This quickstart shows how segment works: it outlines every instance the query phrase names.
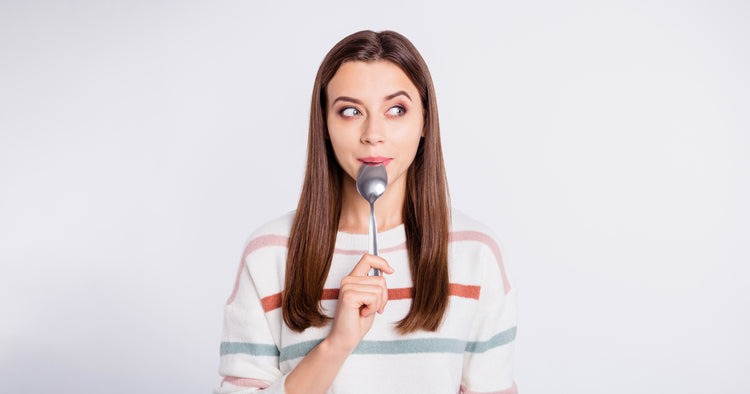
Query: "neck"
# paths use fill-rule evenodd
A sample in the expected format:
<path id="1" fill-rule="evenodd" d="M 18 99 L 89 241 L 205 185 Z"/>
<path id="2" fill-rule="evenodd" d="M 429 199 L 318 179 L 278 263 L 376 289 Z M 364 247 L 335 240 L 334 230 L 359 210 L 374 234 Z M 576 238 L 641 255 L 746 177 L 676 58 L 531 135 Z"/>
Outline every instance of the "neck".
<path id="1" fill-rule="evenodd" d="M 349 177 L 345 177 L 342 187 L 341 196 L 341 214 L 339 222 L 339 230 L 344 232 L 366 234 L 369 228 L 370 204 L 357 191 L 355 181 Z M 378 232 L 388 230 L 403 224 L 402 212 L 405 195 L 405 179 L 402 178 L 399 182 L 388 185 L 386 191 L 375 201 L 374 206 L 377 228 Z"/>

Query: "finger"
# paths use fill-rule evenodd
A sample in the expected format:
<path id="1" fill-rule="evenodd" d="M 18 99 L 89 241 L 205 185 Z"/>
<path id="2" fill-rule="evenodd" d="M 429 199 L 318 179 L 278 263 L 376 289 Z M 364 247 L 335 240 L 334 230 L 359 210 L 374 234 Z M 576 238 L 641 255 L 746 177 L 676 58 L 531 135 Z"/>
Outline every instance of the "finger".
<path id="1" fill-rule="evenodd" d="M 342 302 L 349 307 L 356 308 L 365 305 L 373 305 L 377 311 L 383 302 L 383 291 L 382 287 L 377 285 L 350 284 L 341 288 L 341 302 Z M 363 298 L 366 294 L 367 298 Z"/>
<path id="2" fill-rule="evenodd" d="M 352 283 L 344 283 L 341 288 L 341 302 L 345 304 L 344 306 L 348 308 L 360 308 L 360 311 L 365 306 L 375 312 L 384 313 L 384 308 L 388 300 L 388 289 L 381 283 L 372 284 Z M 353 294 L 359 294 L 368 293 L 369 295 L 368 299 L 354 297 Z M 348 295 L 345 293 L 354 293 Z"/>
<path id="3" fill-rule="evenodd" d="M 366 306 L 365 306 L 360 309 L 360 316 L 366 318 L 377 312 L 369 305 L 368 305 Z"/>
<path id="4" fill-rule="evenodd" d="M 349 276 L 342 279 L 341 291 L 349 290 L 350 291 L 357 291 L 355 290 L 367 291 L 377 295 L 378 299 L 377 305 L 373 305 L 378 313 L 384 313 L 384 308 L 388 301 L 388 290 L 385 278 L 376 276 L 365 276 L 363 277 Z"/>
<path id="5" fill-rule="evenodd" d="M 371 305 L 377 313 L 383 313 L 388 300 L 388 290 L 385 278 L 381 276 L 347 276 L 342 279 L 340 287 L 340 292 L 351 291 L 365 291 L 370 292 L 378 297 L 377 303 L 375 305 Z"/>
<path id="6" fill-rule="evenodd" d="M 350 289 L 342 293 L 341 301 L 344 307 L 358 310 L 360 316 L 368 316 L 379 307 L 379 301 L 381 297 L 380 293 L 373 287 L 361 287 L 355 290 Z"/>
<path id="7" fill-rule="evenodd" d="M 378 256 L 371 255 L 365 253 L 358 263 L 352 271 L 350 275 L 353 276 L 366 276 L 370 269 L 373 268 L 379 269 L 384 272 L 388 274 L 392 274 L 395 272 L 392 267 L 388 264 L 386 260 Z"/>
<path id="8" fill-rule="evenodd" d="M 380 302 L 374 302 L 370 304 L 362 305 L 359 310 L 361 317 L 369 317 L 373 315 L 379 311 L 379 309 L 382 309 L 382 305 L 378 305 Z M 374 295 L 375 298 L 374 301 L 380 301 L 380 295 Z"/>

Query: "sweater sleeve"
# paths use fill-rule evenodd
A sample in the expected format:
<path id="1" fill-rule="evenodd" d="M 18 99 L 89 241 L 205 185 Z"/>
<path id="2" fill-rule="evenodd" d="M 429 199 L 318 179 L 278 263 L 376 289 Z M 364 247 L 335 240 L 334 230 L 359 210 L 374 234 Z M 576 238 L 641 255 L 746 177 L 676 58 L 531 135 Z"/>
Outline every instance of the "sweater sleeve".
<path id="1" fill-rule="evenodd" d="M 213 394 L 239 393 L 243 394 L 257 392 L 277 394 L 284 394 L 284 382 L 286 377 L 279 369 L 279 350 L 273 335 L 260 297 L 248 267 L 256 257 L 249 246 L 243 257 L 236 281 L 234 290 L 224 309 L 224 318 L 220 356 L 219 373 L 223 378 L 220 386 L 215 390 Z"/>
<path id="2" fill-rule="evenodd" d="M 464 355 L 461 389 L 460 393 L 471 394 L 517 394 L 518 390 L 513 379 L 513 357 L 516 333 L 516 291 L 511 285 L 496 242 L 493 239 L 488 248 L 484 250 L 482 269 L 484 273 L 484 281 L 481 288 L 477 315 L 472 330 Z"/>

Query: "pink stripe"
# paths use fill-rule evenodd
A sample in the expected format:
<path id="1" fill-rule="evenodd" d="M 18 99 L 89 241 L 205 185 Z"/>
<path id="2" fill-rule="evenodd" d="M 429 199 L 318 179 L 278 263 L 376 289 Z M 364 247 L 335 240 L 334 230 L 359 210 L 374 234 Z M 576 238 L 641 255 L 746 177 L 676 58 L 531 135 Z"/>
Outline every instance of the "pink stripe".
<path id="1" fill-rule="evenodd" d="M 500 250 L 498 245 L 493 238 L 484 233 L 475 231 L 458 231 L 450 233 L 450 238 L 451 242 L 468 241 L 475 241 L 484 243 L 491 249 L 496 259 L 500 269 L 503 281 L 505 295 L 507 295 L 511 288 L 506 272 Z"/>
<path id="2" fill-rule="evenodd" d="M 227 382 L 236 386 L 249 387 L 264 389 L 270 386 L 269 384 L 263 381 L 255 379 L 247 378 L 240 378 L 238 377 L 226 376 L 221 383 L 221 387 L 226 382 Z"/>
<path id="3" fill-rule="evenodd" d="M 479 392 L 473 391 L 466 389 L 466 387 L 462 385 L 460 389 L 458 394 L 518 394 L 518 390 L 517 386 L 515 382 L 512 383 L 514 384 L 510 388 L 498 391 L 488 392 Z"/>
<path id="4" fill-rule="evenodd" d="M 338 248 L 334 250 L 334 254 L 351 255 L 363 255 L 369 251 L 363 250 L 356 250 L 338 249 Z M 406 243 L 402 243 L 402 244 L 387 248 L 379 249 L 378 252 L 381 253 L 387 253 L 400 250 L 406 250 Z"/>
<path id="5" fill-rule="evenodd" d="M 268 246 L 275 246 L 288 247 L 288 237 L 279 235 L 264 235 L 253 239 L 249 242 L 244 251 L 242 257 L 238 270 L 234 287 L 231 295 L 227 301 L 227 305 L 231 304 L 235 299 L 238 289 L 241 274 L 244 267 L 246 257 L 251 253 L 261 248 Z"/>

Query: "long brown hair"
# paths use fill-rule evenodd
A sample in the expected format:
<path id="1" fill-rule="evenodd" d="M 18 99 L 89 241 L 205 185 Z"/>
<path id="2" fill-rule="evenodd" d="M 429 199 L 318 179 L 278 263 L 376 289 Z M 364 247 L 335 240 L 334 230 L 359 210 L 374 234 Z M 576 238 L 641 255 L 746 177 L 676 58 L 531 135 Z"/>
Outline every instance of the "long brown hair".
<path id="1" fill-rule="evenodd" d="M 437 331 L 447 307 L 449 292 L 448 253 L 450 209 L 440 138 L 437 106 L 432 79 L 426 64 L 417 50 L 407 38 L 393 31 L 360 31 L 345 38 L 336 44 L 325 57 L 317 73 L 312 96 L 305 178 L 289 241 L 282 309 L 284 322 L 293 330 L 302 331 L 311 326 L 322 326 L 330 319 L 321 312 L 320 300 L 333 256 L 341 209 L 340 198 L 344 174 L 337 162 L 329 139 L 326 121 L 327 111 L 326 88 L 340 66 L 347 61 L 388 61 L 400 67 L 419 91 L 424 112 L 424 136 L 419 145 L 416 156 L 407 173 L 403 216 L 413 289 L 413 299 L 408 315 L 396 326 L 402 334 L 422 329 Z"/>

